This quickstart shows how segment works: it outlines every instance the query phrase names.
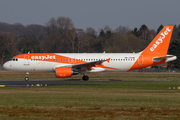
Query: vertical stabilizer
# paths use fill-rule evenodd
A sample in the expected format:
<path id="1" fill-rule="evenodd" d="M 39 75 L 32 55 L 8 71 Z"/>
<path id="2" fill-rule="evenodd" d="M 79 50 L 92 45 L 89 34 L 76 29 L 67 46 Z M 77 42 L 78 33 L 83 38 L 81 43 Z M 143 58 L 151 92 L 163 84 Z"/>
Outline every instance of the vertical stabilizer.
<path id="1" fill-rule="evenodd" d="M 173 26 L 165 26 L 152 41 L 147 47 L 145 50 L 140 53 L 138 58 L 136 62 L 134 64 L 129 70 L 129 71 L 132 70 L 139 69 L 147 67 L 156 65 L 165 63 L 167 59 L 167 55 L 169 44 L 170 42 L 173 29 Z M 175 57 L 174 59 L 176 59 Z"/>
<path id="2" fill-rule="evenodd" d="M 173 29 L 173 26 L 165 26 L 158 34 L 148 46 L 143 52 L 143 54 L 157 54 L 166 56 L 168 49 L 172 33 Z"/>

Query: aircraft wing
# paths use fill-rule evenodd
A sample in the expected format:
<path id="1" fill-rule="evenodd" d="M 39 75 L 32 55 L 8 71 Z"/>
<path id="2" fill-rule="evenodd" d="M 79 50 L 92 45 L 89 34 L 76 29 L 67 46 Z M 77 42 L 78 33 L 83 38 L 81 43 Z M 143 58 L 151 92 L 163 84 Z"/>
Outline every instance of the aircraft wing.
<path id="1" fill-rule="evenodd" d="M 85 63 L 77 64 L 72 65 L 72 67 L 79 67 L 83 66 L 88 67 L 94 67 L 96 65 L 100 65 L 104 62 L 107 61 L 109 63 L 110 58 L 109 58 L 105 60 L 94 61 Z"/>
<path id="2" fill-rule="evenodd" d="M 107 61 L 109 63 L 110 58 L 107 58 L 109 59 L 96 61 L 89 62 L 77 64 L 68 65 L 70 64 L 61 66 L 55 66 L 58 67 L 73 67 L 71 68 L 78 67 L 94 67 L 96 65 L 101 65 L 102 63 Z"/>

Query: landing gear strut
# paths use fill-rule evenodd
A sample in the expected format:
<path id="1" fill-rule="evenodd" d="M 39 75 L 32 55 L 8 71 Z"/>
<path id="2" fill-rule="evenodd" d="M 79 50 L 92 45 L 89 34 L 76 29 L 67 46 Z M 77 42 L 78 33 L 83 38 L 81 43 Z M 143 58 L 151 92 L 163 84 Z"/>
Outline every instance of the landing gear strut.
<path id="1" fill-rule="evenodd" d="M 29 72 L 26 72 L 25 81 L 28 81 L 29 79 L 28 74 L 29 76 Z"/>
<path id="2" fill-rule="evenodd" d="M 86 75 L 85 74 L 82 78 L 84 81 L 88 81 L 89 79 L 90 78 Z"/>

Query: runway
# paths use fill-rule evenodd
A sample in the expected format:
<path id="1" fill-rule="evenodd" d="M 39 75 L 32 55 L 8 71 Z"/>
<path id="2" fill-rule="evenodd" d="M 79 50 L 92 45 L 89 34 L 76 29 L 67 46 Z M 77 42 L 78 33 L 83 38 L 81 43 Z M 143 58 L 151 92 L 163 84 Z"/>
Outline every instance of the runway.
<path id="1" fill-rule="evenodd" d="M 34 80 L 26 81 L 18 80 L 20 81 L 15 80 L 17 81 L 13 80 L 1 80 L 0 83 L 0 85 L 11 86 L 53 86 L 68 85 L 96 85 L 95 83 L 96 81 L 91 82 L 89 81 L 72 81 L 74 80 L 70 81 L 66 81 L 58 80 L 60 81 L 54 80 L 41 80 L 43 81 L 39 80 Z"/>
<path id="2" fill-rule="evenodd" d="M 161 82 L 159 81 L 128 81 L 116 80 L 112 80 L 106 81 L 108 80 L 104 81 L 106 80 L 94 81 L 92 81 L 88 80 L 90 81 L 74 80 L 32 80 L 28 81 L 18 80 L 0 80 L 0 85 L 19 87 L 17 86 L 23 86 L 21 87 L 26 86 L 26 87 L 29 86 L 55 86 L 70 85 L 101 85 L 101 83 L 114 82 Z"/>

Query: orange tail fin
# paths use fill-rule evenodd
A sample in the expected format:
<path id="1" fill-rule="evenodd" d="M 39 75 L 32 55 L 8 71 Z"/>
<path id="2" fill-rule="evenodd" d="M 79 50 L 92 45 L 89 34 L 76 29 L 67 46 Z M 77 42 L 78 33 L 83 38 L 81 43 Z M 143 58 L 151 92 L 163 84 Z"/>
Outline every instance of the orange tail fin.
<path id="1" fill-rule="evenodd" d="M 165 26 L 153 40 L 143 52 L 143 54 L 157 54 L 166 56 L 168 49 L 172 33 L 173 29 L 173 26 Z"/>
<path id="2" fill-rule="evenodd" d="M 156 65 L 165 63 L 166 62 L 166 58 L 168 58 L 167 53 L 171 37 L 173 29 L 173 26 L 165 26 L 159 33 L 152 41 L 147 47 L 144 51 L 142 51 L 139 57 L 132 67 L 128 70 L 130 71 L 131 70 L 139 69 L 147 67 Z"/>

